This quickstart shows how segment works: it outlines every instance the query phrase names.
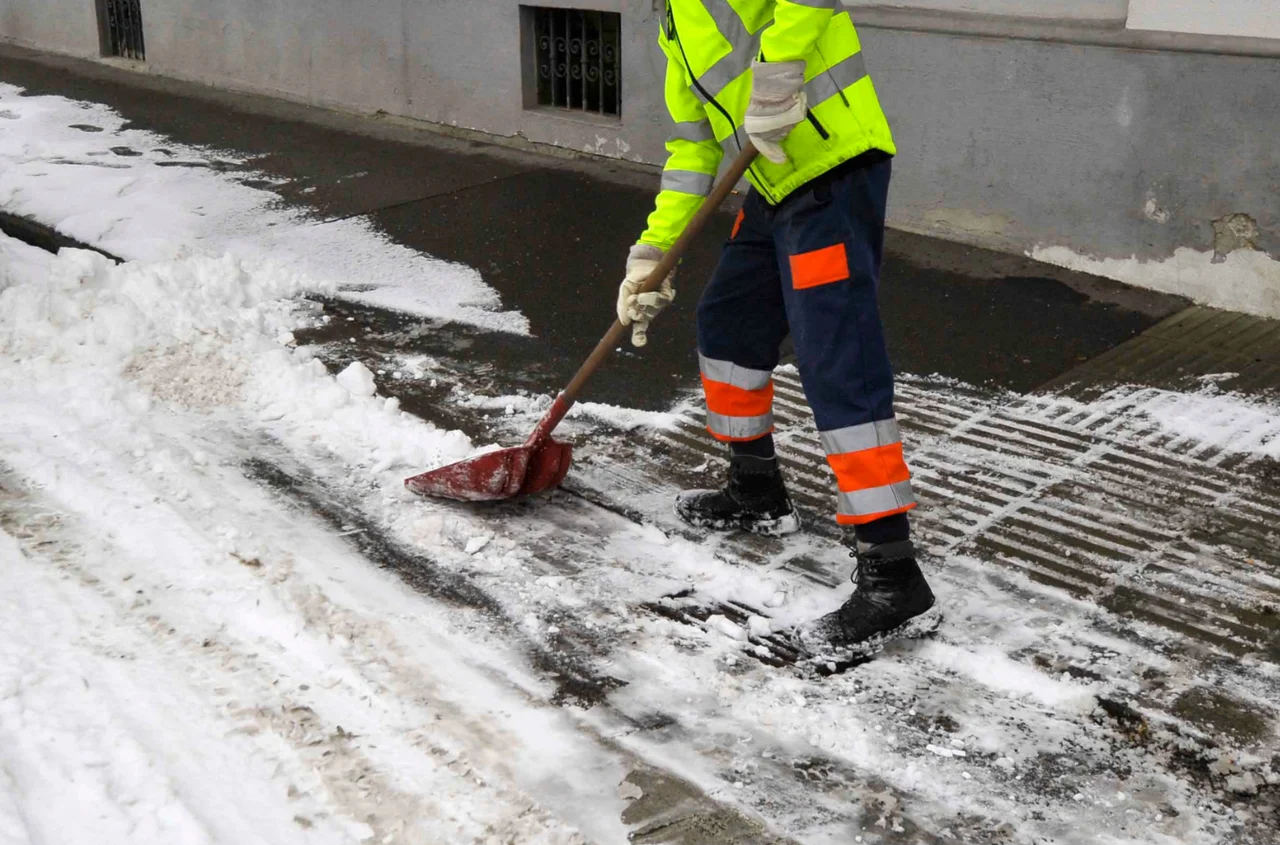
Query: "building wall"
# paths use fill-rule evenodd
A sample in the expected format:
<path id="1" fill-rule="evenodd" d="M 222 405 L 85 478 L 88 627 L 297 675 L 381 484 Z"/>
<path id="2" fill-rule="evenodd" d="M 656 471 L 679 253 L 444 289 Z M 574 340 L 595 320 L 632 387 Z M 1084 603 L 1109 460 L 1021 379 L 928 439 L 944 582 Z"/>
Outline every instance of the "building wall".
<path id="1" fill-rule="evenodd" d="M 622 53 L 625 100 L 623 122 L 552 111 L 527 111 L 523 108 L 519 0 L 219 0 L 174 0 L 145 7 L 149 66 L 158 73 L 279 94 L 317 104 L 391 113 L 501 135 L 522 134 L 531 141 L 649 162 L 663 155 L 661 85 L 662 62 L 653 42 L 659 17 L 652 0 L 592 0 L 584 3 L 538 0 L 539 6 L 583 6 L 622 13 L 624 20 Z"/>
<path id="2" fill-rule="evenodd" d="M 93 0 L 0 0 L 0 39 L 57 52 L 80 56 L 96 56 L 100 48 L 96 7 Z"/>
<path id="3" fill-rule="evenodd" d="M 859 5 L 891 8 L 978 15 L 1035 18 L 1068 21 L 1125 21 L 1129 0 L 875 0 L 865 3 L 849 1 L 844 4 L 857 14 Z"/>
<path id="4" fill-rule="evenodd" d="M 1128 23 L 1129 29 L 1280 39 L 1280 4 L 1270 0 L 1130 0 Z"/>
<path id="5" fill-rule="evenodd" d="M 1279 106 L 1268 106 L 1280 88 L 1280 60 L 980 38 L 868 28 L 863 35 L 869 64 L 901 148 L 896 174 L 895 211 L 918 225 L 964 239 L 992 241 L 1012 250 L 1053 242 L 1105 255 L 1163 256 L 1179 245 L 1211 245 L 1213 220 L 1238 211 L 1260 220 L 1265 246 L 1280 255 L 1280 144 L 1273 143 Z"/>
<path id="6" fill-rule="evenodd" d="M 1043 258 L 1227 306 L 1280 316 L 1280 175 L 1280 146 L 1274 142 L 1280 73 L 1280 41 L 1259 52 L 1265 21 L 1251 0 L 889 0 L 876 9 L 850 4 L 900 149 L 892 198 L 893 225 Z M 654 42 L 662 0 L 536 0 L 542 5 L 589 7 L 623 14 L 623 103 L 621 120 L 524 108 L 519 0 L 143 0 L 149 71 L 349 110 L 388 113 L 634 161 L 661 163 L 668 126 L 662 99 L 662 57 Z M 98 49 L 93 0 L 0 0 L 0 37 L 48 49 L 85 55 Z M 1221 39 L 1168 50 L 1126 40 L 1125 17 L 1131 27 L 1192 27 L 1216 36 L 1249 22 L 1248 49 L 1223 53 Z M 1001 15 L 1017 24 L 1001 30 Z"/>

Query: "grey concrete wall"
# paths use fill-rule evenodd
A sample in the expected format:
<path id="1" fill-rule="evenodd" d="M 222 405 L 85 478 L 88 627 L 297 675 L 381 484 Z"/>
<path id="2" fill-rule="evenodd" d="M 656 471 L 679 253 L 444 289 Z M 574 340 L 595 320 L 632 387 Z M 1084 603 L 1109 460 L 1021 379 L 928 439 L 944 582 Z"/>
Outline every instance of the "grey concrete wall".
<path id="1" fill-rule="evenodd" d="M 1125 21 L 1130 0 L 873 0 L 867 3 L 856 0 L 844 0 L 844 4 L 856 15 L 861 10 L 873 6 L 877 7 L 931 11 L 990 16 L 1002 16 L 1075 21 Z M 1205 0 L 1184 0 L 1184 2 L 1202 2 Z"/>
<path id="2" fill-rule="evenodd" d="M 1178 32 L 1280 38 L 1280 5 L 1270 0 L 1131 0 L 1128 21 L 1129 28 Z"/>
<path id="3" fill-rule="evenodd" d="M 1280 144 L 1275 142 L 1280 124 L 1280 60 L 968 37 L 863 27 L 865 49 L 900 147 L 893 198 L 895 218 L 917 229 L 1019 251 L 1039 245 L 1063 245 L 1094 256 L 1161 258 L 1183 245 L 1213 251 L 1213 221 L 1236 212 L 1251 216 L 1261 228 L 1257 245 L 1280 257 Z"/>
<path id="4" fill-rule="evenodd" d="M 663 154 L 660 55 L 654 43 L 659 18 L 653 0 L 591 0 L 591 8 L 624 14 L 622 53 L 625 103 L 623 121 L 523 109 L 518 0 L 247 0 L 174 0 L 145 6 L 148 62 L 154 72 L 285 96 L 312 103 L 373 112 L 377 110 L 500 135 L 522 134 L 529 140 L 635 160 L 654 160 Z M 538 5 L 573 7 L 585 4 L 561 0 L 538 0 Z"/>
<path id="5" fill-rule="evenodd" d="M 1066 8 L 1067 0 L 888 0 L 933 11 L 867 10 L 849 3 L 862 33 L 868 60 L 901 147 L 892 200 L 892 222 L 901 227 L 1016 252 L 1056 246 L 1097 259 L 1165 260 L 1182 247 L 1208 253 L 1234 242 L 1280 257 L 1280 105 L 1280 42 L 1202 41 L 1174 50 L 1156 50 L 1121 26 L 1128 0 L 1091 0 L 1077 4 L 1071 20 L 1026 21 Z M 624 101 L 621 120 L 524 108 L 518 0 L 143 0 L 149 68 L 151 72 L 355 111 L 388 113 L 641 162 L 661 162 L 667 128 L 662 96 L 663 59 L 654 42 L 662 0 L 536 0 L 541 5 L 589 7 L 622 12 Z M 0 0 L 0 38 L 81 55 L 97 48 L 93 0 Z M 1217 281 L 1205 275 L 1195 295 L 1212 300 Z M 985 13 L 979 17 L 939 18 L 939 8 Z M 990 13 L 1018 11 L 1017 22 L 1004 27 Z M 1169 270 L 1162 289 L 1180 286 L 1181 271 Z M 1225 42 L 1246 55 L 1218 54 Z M 1280 317 L 1279 281 L 1273 298 Z M 1220 304 L 1253 301 L 1231 296 Z"/>
<path id="6" fill-rule="evenodd" d="M 95 0 L 0 0 L 0 38 L 26 46 L 80 56 L 96 56 L 100 48 Z"/>

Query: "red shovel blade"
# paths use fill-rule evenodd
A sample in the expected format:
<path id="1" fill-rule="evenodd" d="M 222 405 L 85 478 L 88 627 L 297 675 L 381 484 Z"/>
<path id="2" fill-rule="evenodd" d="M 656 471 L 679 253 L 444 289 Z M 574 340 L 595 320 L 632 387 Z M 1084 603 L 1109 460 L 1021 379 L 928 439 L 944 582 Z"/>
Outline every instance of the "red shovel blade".
<path id="1" fill-rule="evenodd" d="M 422 495 L 465 501 L 497 501 L 540 492 L 558 486 L 568 471 L 571 461 L 571 446 L 549 439 L 538 446 L 520 446 L 487 453 L 411 477 L 404 482 L 409 489 Z"/>

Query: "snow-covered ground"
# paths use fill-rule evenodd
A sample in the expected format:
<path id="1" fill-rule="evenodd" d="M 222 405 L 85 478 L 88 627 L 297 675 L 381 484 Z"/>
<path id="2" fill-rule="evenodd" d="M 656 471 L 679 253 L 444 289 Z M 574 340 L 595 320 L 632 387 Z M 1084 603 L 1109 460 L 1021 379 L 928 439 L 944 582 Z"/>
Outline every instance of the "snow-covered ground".
<path id="1" fill-rule="evenodd" d="M 500 331 L 526 333 L 529 325 L 521 314 L 502 310 L 499 298 L 475 269 L 433 258 L 389 242 L 363 217 L 317 222 L 295 209 L 281 207 L 275 194 L 258 186 L 270 178 L 252 171 L 252 163 L 225 151 L 190 148 L 147 131 L 128 128 L 123 118 L 106 106 L 51 96 L 23 97 L 17 87 L 0 82 L 0 209 L 39 220 L 80 241 L 130 260 L 159 261 L 190 254 L 230 255 L 251 260 L 269 258 L 356 301 L 465 322 Z"/>
<path id="2" fill-rule="evenodd" d="M 746 638 L 826 611 L 846 595 L 779 566 L 743 564 L 718 541 L 687 538 L 659 519 L 641 525 L 573 495 L 480 510 L 414 499 L 403 491 L 404 476 L 483 446 L 406 413 L 361 363 L 331 371 L 294 337 L 319 316 L 300 295 L 352 285 L 343 245 L 377 268 L 405 257 L 358 222 L 324 233 L 328 251 L 316 257 L 310 225 L 270 206 L 267 194 L 210 169 L 83 167 L 113 145 L 174 150 L 162 139 L 133 137 L 107 109 L 0 88 L 6 134 L 0 134 L 0 208 L 29 214 L 132 260 L 117 266 L 97 254 L 65 249 L 57 258 L 0 235 L 0 810 L 0 843 L 621 843 L 638 830 L 645 841 L 1256 843 L 1280 774 L 1273 760 L 1280 672 L 1267 658 L 1204 648 L 961 553 L 931 571 L 948 619 L 938 639 L 894 651 L 857 671 L 821 680 L 754 661 Z M 1036 414 L 1115 420 L 1103 437 L 1146 448 L 1126 432 L 1156 428 L 1209 452 L 1276 456 L 1280 408 L 1211 391 L 1126 393 L 1087 404 L 1041 396 Z M 501 312 L 475 271 L 416 256 L 414 280 L 432 293 L 409 303 L 419 313 L 520 331 L 523 318 Z M 745 628 L 719 614 L 701 628 L 653 611 L 665 595 L 760 608 Z M 965 406 L 972 419 L 954 431 L 978 437 L 985 402 L 963 386 L 905 380 L 937 407 Z M 1195 721 L 1202 689 L 1228 691 L 1239 710 L 1239 735 Z M 674 426 L 681 417 L 587 407 L 578 426 Z M 461 390 L 460 405 L 520 417 L 543 408 L 544 397 L 471 397 Z M 834 545 L 801 536 L 784 549 L 847 567 Z M 1278 573 L 1260 564 L 1249 589 L 1280 596 Z M 1017 470 L 1033 478 L 1045 468 L 1019 456 Z M 258 237 L 273 221 L 289 235 Z"/>

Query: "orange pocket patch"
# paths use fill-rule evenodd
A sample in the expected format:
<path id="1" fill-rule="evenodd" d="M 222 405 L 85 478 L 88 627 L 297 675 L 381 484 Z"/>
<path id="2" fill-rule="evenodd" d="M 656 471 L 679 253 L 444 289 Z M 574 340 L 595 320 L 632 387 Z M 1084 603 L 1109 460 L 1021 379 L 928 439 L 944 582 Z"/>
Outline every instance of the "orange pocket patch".
<path id="1" fill-rule="evenodd" d="M 844 243 L 789 257 L 793 288 L 799 290 L 836 282 L 849 278 L 849 269 L 846 249 Z"/>
<path id="2" fill-rule="evenodd" d="M 730 240 L 736 239 L 745 218 L 745 210 L 740 210 L 735 220 L 731 233 Z"/>

